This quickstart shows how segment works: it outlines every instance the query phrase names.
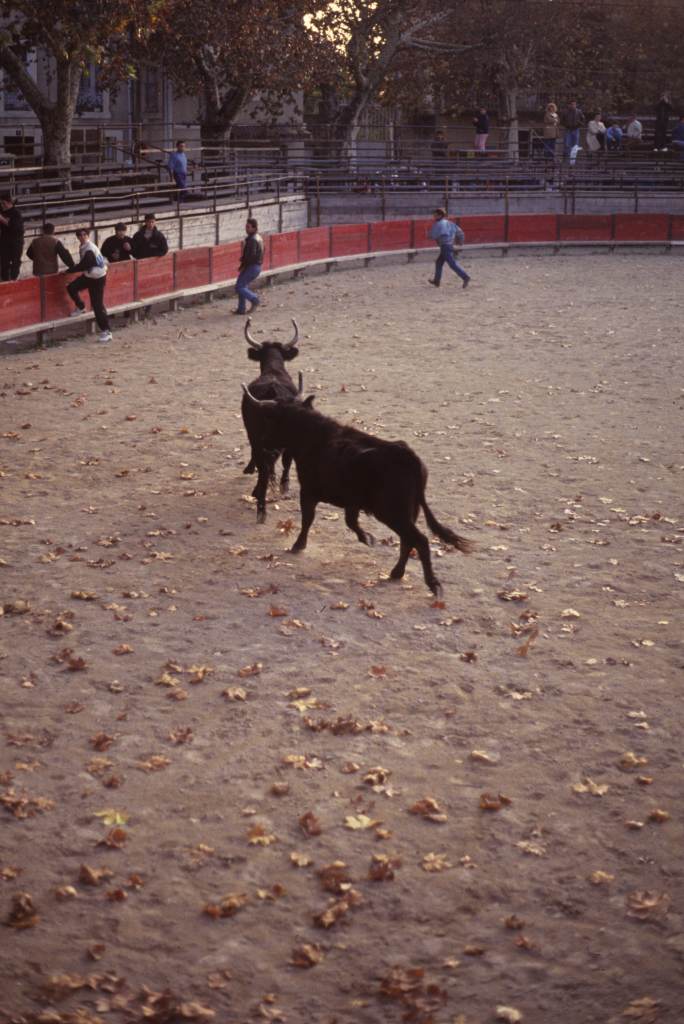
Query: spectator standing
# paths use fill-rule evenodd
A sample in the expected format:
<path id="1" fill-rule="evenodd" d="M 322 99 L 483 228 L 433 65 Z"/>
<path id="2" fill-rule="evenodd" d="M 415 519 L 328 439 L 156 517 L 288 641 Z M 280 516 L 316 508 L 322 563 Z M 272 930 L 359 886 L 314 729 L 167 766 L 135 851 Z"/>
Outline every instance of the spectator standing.
<path id="1" fill-rule="evenodd" d="M 473 119 L 473 124 L 475 128 L 475 148 L 476 152 L 484 153 L 486 149 L 486 145 L 490 127 L 490 120 L 486 108 L 480 107 L 477 114 Z"/>
<path id="2" fill-rule="evenodd" d="M 435 276 L 428 281 L 436 287 L 440 287 L 443 268 L 445 263 L 463 280 L 463 289 L 467 288 L 470 281 L 470 277 L 457 261 L 453 250 L 454 242 L 460 231 L 453 222 L 448 219 L 444 208 L 438 208 L 433 211 L 434 223 L 428 233 L 428 237 L 435 241 L 439 247 L 440 252 L 435 264 Z"/>
<path id="3" fill-rule="evenodd" d="M 684 160 L 684 115 L 681 115 L 672 132 L 672 139 L 671 141 L 672 147 L 676 152 L 679 160 Z"/>
<path id="4" fill-rule="evenodd" d="M 22 215 L 15 205 L 13 197 L 10 193 L 3 193 L 0 197 L 0 257 L 0 280 L 5 281 L 16 280 L 19 276 L 24 240 L 24 228 Z"/>
<path id="5" fill-rule="evenodd" d="M 642 124 L 637 118 L 635 112 L 631 112 L 625 127 L 626 143 L 626 149 L 638 149 L 642 140 L 643 130 Z"/>
<path id="6" fill-rule="evenodd" d="M 593 156 L 599 153 L 604 149 L 605 143 L 606 126 L 601 119 L 601 112 L 599 111 L 592 115 L 591 120 L 587 123 L 586 140 L 588 150 Z"/>
<path id="7" fill-rule="evenodd" d="M 135 259 L 141 259 L 165 256 L 168 251 L 168 244 L 164 235 L 156 226 L 156 218 L 154 214 L 147 214 L 141 227 L 132 238 L 132 254 Z"/>
<path id="8" fill-rule="evenodd" d="M 673 108 L 670 102 L 670 97 L 668 92 L 663 92 L 659 101 L 656 105 L 655 110 L 656 117 L 655 121 L 654 150 L 666 151 L 668 139 L 668 122 Z"/>
<path id="9" fill-rule="evenodd" d="M 80 229 L 76 231 L 76 236 L 79 241 L 79 263 L 72 269 L 81 275 L 69 283 L 66 290 L 76 307 L 70 315 L 77 316 L 85 312 L 85 306 L 80 297 L 80 292 L 85 290 L 89 292 L 91 304 L 96 321 L 100 329 L 99 342 L 109 342 L 112 338 L 109 319 L 104 303 L 104 294 L 107 270 L 106 260 L 96 245 L 90 241 L 90 229 Z"/>
<path id="10" fill-rule="evenodd" d="M 33 276 L 44 276 L 59 273 L 58 258 L 62 261 L 69 270 L 74 270 L 74 261 L 70 253 L 54 234 L 55 230 L 54 224 L 48 222 L 43 225 L 41 234 L 34 239 L 29 246 L 26 255 L 33 263 Z"/>
<path id="11" fill-rule="evenodd" d="M 584 115 L 576 100 L 571 100 L 562 117 L 562 123 L 564 130 L 564 156 L 569 162 L 571 159 L 571 153 L 574 148 L 579 146 L 580 130 L 585 122 Z"/>
<path id="12" fill-rule="evenodd" d="M 546 107 L 544 116 L 543 139 L 544 150 L 546 158 L 554 161 L 556 145 L 559 134 L 560 118 L 557 111 L 557 107 L 555 103 L 549 102 Z"/>
<path id="13" fill-rule="evenodd" d="M 623 132 L 619 125 L 612 121 L 607 121 L 605 137 L 607 151 L 618 152 L 622 151 Z"/>
<path id="14" fill-rule="evenodd" d="M 264 247 L 263 239 L 258 232 L 258 221 L 254 218 L 248 218 L 245 225 L 246 237 L 243 244 L 238 277 L 235 285 L 238 296 L 238 308 L 232 312 L 237 315 L 245 315 L 247 301 L 251 302 L 249 313 L 253 312 L 260 303 L 258 296 L 249 288 L 250 284 L 257 279 L 261 272 L 263 263 Z"/>
<path id="15" fill-rule="evenodd" d="M 186 144 L 184 140 L 177 140 L 175 152 L 170 155 L 167 165 L 171 180 L 173 180 L 179 190 L 178 196 L 179 202 L 188 199 L 187 184 L 188 160 L 185 150 Z"/>
<path id="16" fill-rule="evenodd" d="M 111 263 L 131 260 L 133 257 L 133 239 L 127 235 L 126 225 L 122 223 L 115 224 L 115 233 L 107 238 L 104 242 L 101 248 L 102 255 Z"/>

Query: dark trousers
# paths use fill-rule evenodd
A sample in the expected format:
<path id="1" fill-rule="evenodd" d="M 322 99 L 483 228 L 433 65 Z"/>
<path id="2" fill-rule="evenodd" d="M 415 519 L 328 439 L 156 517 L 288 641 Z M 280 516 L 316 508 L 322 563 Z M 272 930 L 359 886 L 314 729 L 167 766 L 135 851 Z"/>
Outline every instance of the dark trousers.
<path id="1" fill-rule="evenodd" d="M 180 171 L 173 171 L 173 177 L 176 185 L 179 190 L 178 199 L 183 202 L 188 197 L 187 186 L 187 174 Z"/>
<path id="2" fill-rule="evenodd" d="M 110 323 L 104 303 L 104 291 L 106 283 L 106 276 L 99 278 L 91 278 L 81 275 L 68 284 L 66 290 L 79 309 L 84 309 L 85 305 L 80 298 L 79 292 L 88 290 L 92 308 L 97 324 L 101 331 L 110 330 Z"/>
<path id="3" fill-rule="evenodd" d="M 20 243 L 11 246 L 5 245 L 0 248 L 0 280 L 5 281 L 16 280 L 19 276 L 23 244 L 21 241 Z"/>

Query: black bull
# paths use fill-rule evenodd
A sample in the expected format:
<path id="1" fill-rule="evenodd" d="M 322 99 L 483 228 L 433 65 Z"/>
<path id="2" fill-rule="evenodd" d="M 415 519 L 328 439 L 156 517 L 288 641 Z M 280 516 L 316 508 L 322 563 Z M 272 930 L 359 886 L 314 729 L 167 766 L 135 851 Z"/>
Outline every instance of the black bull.
<path id="1" fill-rule="evenodd" d="M 301 372 L 299 376 L 299 389 L 295 385 L 284 364 L 298 355 L 298 326 L 293 318 L 294 336 L 290 342 L 256 342 L 248 330 L 252 319 L 248 318 L 245 327 L 245 337 L 249 346 L 248 357 L 260 364 L 260 376 L 249 384 L 250 393 L 256 398 L 285 401 L 300 397 L 303 385 Z M 279 445 L 272 448 L 264 442 L 264 417 L 260 408 L 244 396 L 242 404 L 242 417 L 251 447 L 250 459 L 243 472 L 249 474 L 257 471 L 259 477 L 251 495 L 257 499 L 257 522 L 264 522 L 266 517 L 266 492 L 274 474 L 278 454 L 282 455 L 283 470 L 280 483 L 281 493 L 287 493 L 289 485 L 289 471 L 293 457 Z"/>
<path id="2" fill-rule="evenodd" d="M 263 444 L 287 450 L 294 457 L 300 482 L 301 530 L 292 548 L 292 552 L 301 552 L 306 546 L 308 533 L 314 519 L 317 503 L 324 502 L 345 509 L 345 523 L 365 545 L 373 544 L 373 537 L 359 526 L 358 517 L 361 511 L 371 514 L 400 537 L 400 557 L 390 573 L 392 579 L 402 579 L 411 550 L 415 548 L 420 558 L 426 584 L 436 596 L 442 594 L 441 584 L 433 572 L 428 539 L 415 526 L 419 511 L 423 511 L 428 526 L 435 535 L 464 553 L 472 549 L 471 543 L 438 522 L 425 500 L 427 469 L 418 456 L 405 443 L 385 441 L 324 416 L 311 408 L 312 397 L 304 401 L 258 401 L 243 384 L 246 400 L 258 407 L 263 417 Z"/>

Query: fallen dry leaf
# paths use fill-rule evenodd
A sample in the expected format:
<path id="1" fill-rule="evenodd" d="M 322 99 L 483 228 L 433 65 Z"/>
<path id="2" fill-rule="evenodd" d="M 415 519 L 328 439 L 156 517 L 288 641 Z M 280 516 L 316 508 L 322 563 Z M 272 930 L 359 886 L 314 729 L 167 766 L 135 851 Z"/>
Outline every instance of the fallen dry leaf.
<path id="1" fill-rule="evenodd" d="M 299 826 L 303 833 L 308 836 L 319 836 L 322 832 L 322 827 L 318 818 L 311 811 L 307 812 L 299 818 Z"/>
<path id="2" fill-rule="evenodd" d="M 589 777 L 584 777 L 581 782 L 573 784 L 571 788 L 575 793 L 589 793 L 594 796 L 601 797 L 605 795 L 609 790 L 608 784 L 598 784 Z"/>
<path id="3" fill-rule="evenodd" d="M 10 910 L 8 916 L 4 922 L 7 926 L 18 929 L 25 929 L 33 927 L 39 922 L 39 916 L 33 904 L 31 895 L 26 892 L 21 892 L 13 895 Z"/>
<path id="4" fill-rule="evenodd" d="M 448 820 L 448 816 L 442 809 L 434 798 L 430 797 L 425 797 L 408 808 L 408 813 L 420 816 L 427 820 L 437 823 L 444 823 Z"/>
<path id="5" fill-rule="evenodd" d="M 447 854 L 430 852 L 424 855 L 421 865 L 422 869 L 429 873 L 438 873 L 452 867 L 451 863 L 447 860 Z"/>
<path id="6" fill-rule="evenodd" d="M 237 676 L 240 678 L 245 678 L 258 675 L 260 674 L 263 668 L 263 664 L 260 662 L 253 662 L 255 663 L 244 666 L 237 671 Z"/>
<path id="7" fill-rule="evenodd" d="M 512 803 L 510 798 L 500 793 L 497 795 L 485 792 L 480 795 L 479 802 L 480 809 L 488 811 L 498 811 Z"/>
<path id="8" fill-rule="evenodd" d="M 630 892 L 626 898 L 626 903 L 628 916 L 641 920 L 651 920 L 665 917 L 669 911 L 670 899 L 669 894 L 643 890 Z"/>
<path id="9" fill-rule="evenodd" d="M 363 813 L 358 815 L 354 815 L 346 816 L 344 823 L 345 827 L 352 830 L 363 830 L 371 828 L 382 823 L 378 820 L 372 819 Z"/>
<path id="10" fill-rule="evenodd" d="M 246 905 L 249 899 L 248 895 L 244 893 L 229 893 L 217 904 L 206 904 L 203 908 L 203 912 L 214 919 L 232 917 L 241 909 Z"/>
<path id="11" fill-rule="evenodd" d="M 262 825 L 254 824 L 247 834 L 247 837 L 250 845 L 254 845 L 266 847 L 277 841 L 277 837 L 273 834 L 269 834 Z"/>
<path id="12" fill-rule="evenodd" d="M 291 963 L 295 966 L 302 968 L 311 968 L 315 966 L 324 959 L 324 955 L 320 948 L 317 944 L 305 944 L 295 947 L 292 951 L 292 958 Z"/>

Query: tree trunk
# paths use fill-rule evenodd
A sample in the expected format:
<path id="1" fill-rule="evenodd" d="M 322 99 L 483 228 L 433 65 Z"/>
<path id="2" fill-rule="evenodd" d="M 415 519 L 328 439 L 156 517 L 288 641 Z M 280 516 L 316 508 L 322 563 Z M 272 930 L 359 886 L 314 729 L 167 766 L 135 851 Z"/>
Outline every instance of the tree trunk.
<path id="1" fill-rule="evenodd" d="M 515 161 L 519 160 L 519 123 L 517 102 L 518 98 L 518 88 L 516 84 L 508 82 L 500 86 L 499 95 L 500 118 L 507 131 L 506 146 L 508 157 Z"/>
<path id="2" fill-rule="evenodd" d="M 201 141 L 203 156 L 223 157 L 225 153 L 226 136 L 230 136 L 232 126 L 249 93 L 247 88 L 234 86 L 221 90 L 214 76 L 208 77 L 203 76 L 205 80 L 202 106 L 199 119 Z"/>
<path id="3" fill-rule="evenodd" d="M 19 88 L 40 122 L 43 135 L 43 162 L 46 166 L 59 167 L 59 173 L 64 179 L 66 189 L 71 187 L 71 130 L 77 102 L 81 76 L 81 67 L 77 55 L 68 60 L 61 55 L 56 62 L 56 97 L 53 103 L 27 73 L 22 62 L 8 46 L 0 43 L 0 64 L 15 86 Z"/>

